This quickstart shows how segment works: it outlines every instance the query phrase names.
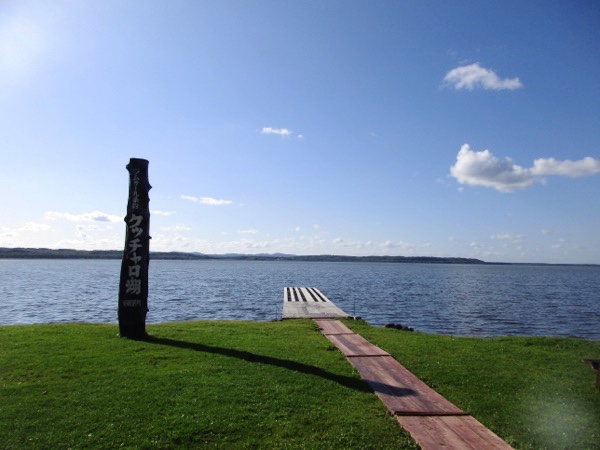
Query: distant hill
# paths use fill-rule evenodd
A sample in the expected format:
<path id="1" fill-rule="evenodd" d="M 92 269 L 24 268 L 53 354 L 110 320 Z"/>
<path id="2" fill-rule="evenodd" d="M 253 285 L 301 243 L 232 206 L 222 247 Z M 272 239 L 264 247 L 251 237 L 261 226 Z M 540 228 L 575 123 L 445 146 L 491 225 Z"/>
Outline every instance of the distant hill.
<path id="1" fill-rule="evenodd" d="M 273 254 L 237 254 L 213 255 L 198 253 L 172 252 L 150 252 L 150 260 L 235 260 L 258 261 L 288 261 L 363 262 L 415 263 L 474 264 L 487 264 L 482 260 L 470 258 L 449 257 L 377 256 L 355 256 L 333 255 L 293 255 L 277 253 Z M 0 258 L 9 259 L 121 259 L 124 252 L 117 250 L 84 250 L 62 249 L 32 248 L 0 248 Z"/>
<path id="2" fill-rule="evenodd" d="M 90 250 L 58 249 L 36 248 L 0 248 L 0 258 L 21 259 L 121 259 L 123 255 L 123 250 Z M 208 259 L 212 259 L 211 256 L 198 253 L 168 252 L 151 252 L 151 259 L 189 260 Z"/>

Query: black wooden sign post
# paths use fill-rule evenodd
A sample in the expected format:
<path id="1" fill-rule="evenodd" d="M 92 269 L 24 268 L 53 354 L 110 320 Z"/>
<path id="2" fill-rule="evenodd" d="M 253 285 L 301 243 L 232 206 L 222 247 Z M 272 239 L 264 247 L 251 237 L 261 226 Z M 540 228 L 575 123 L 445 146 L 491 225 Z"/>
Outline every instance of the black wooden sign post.
<path id="1" fill-rule="evenodd" d="M 150 239 L 149 230 L 150 213 L 149 208 L 149 197 L 148 193 L 151 188 L 148 177 L 148 161 L 144 159 L 131 158 L 129 163 L 126 167 L 130 174 L 127 214 L 125 218 L 126 226 L 126 236 L 120 276 L 118 315 L 120 336 L 129 338 L 140 339 L 146 336 L 145 324 L 148 307 L 148 285 L 149 243 Z"/>

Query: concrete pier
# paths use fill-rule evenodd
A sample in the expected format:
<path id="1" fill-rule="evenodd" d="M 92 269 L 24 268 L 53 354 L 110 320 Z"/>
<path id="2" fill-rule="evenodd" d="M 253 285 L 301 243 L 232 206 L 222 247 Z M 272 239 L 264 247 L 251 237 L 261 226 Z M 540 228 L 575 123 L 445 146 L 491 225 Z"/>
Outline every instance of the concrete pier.
<path id="1" fill-rule="evenodd" d="M 293 287 L 284 287 L 283 311 L 282 318 L 287 319 L 310 318 L 308 319 L 342 318 L 350 316 L 331 302 L 322 292 L 315 288 Z"/>

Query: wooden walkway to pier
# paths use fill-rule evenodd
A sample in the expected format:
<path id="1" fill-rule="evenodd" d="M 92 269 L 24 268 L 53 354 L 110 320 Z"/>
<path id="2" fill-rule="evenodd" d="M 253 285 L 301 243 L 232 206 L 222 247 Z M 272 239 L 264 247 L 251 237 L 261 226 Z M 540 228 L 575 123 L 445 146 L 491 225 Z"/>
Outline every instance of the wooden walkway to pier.
<path id="1" fill-rule="evenodd" d="M 424 450 L 433 450 L 444 449 L 463 450 L 512 449 L 509 445 L 485 426 L 432 389 L 416 377 L 386 352 L 355 333 L 338 320 L 324 319 L 314 319 L 324 336 L 342 352 L 350 363 L 369 384 L 376 394 L 401 425 Z"/>
<path id="2" fill-rule="evenodd" d="M 350 317 L 326 299 L 324 295 L 314 288 L 284 288 L 284 319 L 288 311 L 288 318 L 311 318 L 316 322 L 324 336 L 344 354 L 350 363 L 368 383 L 390 412 L 404 429 L 409 432 L 423 450 L 436 450 L 440 449 L 455 450 L 507 450 L 513 448 L 478 421 L 425 384 L 405 368 L 389 354 L 354 332 L 335 317 Z M 295 306 L 316 303 L 330 303 L 325 307 L 328 313 L 335 313 L 340 315 L 325 318 L 325 309 Z M 310 300 L 306 295 L 316 295 Z M 294 305 L 286 310 L 286 304 Z M 305 300 L 296 296 L 303 294 Z"/>

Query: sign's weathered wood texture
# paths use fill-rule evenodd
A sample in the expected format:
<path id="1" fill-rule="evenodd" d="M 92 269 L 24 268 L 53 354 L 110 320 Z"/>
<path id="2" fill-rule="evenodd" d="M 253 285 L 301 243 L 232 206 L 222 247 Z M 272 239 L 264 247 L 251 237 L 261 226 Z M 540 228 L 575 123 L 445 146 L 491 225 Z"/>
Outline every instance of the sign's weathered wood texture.
<path id="1" fill-rule="evenodd" d="M 126 235 L 120 277 L 118 315 L 120 336 L 125 337 L 139 339 L 146 336 L 145 324 L 148 307 L 148 287 L 149 243 L 150 239 L 149 230 L 150 215 L 149 206 L 149 192 L 151 188 L 148 177 L 148 161 L 144 159 L 131 158 L 129 163 L 126 167 L 129 172 L 129 193 L 126 218 Z"/>

